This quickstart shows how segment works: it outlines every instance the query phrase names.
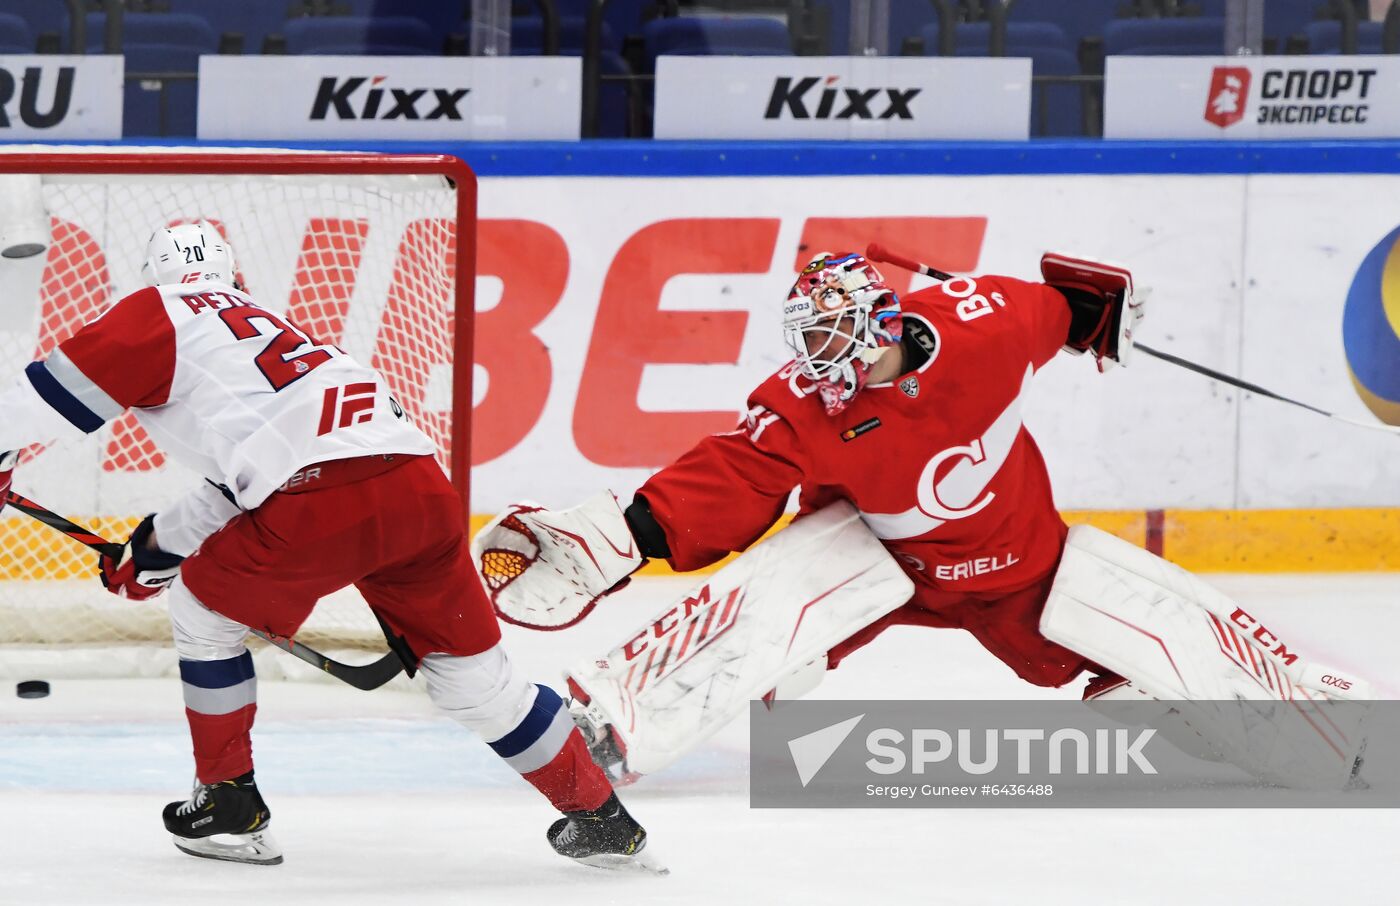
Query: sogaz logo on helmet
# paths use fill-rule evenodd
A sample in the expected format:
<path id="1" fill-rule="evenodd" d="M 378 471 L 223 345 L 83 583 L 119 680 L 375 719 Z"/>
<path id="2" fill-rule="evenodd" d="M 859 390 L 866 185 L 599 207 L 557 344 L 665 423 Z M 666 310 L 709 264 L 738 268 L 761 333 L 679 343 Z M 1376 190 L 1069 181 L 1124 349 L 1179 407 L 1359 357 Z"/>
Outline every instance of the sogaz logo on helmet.
<path id="1" fill-rule="evenodd" d="M 1400 425 L 1400 226 L 1385 236 L 1363 259 L 1346 297 L 1342 321 L 1343 342 L 1351 379 L 1359 397 L 1380 420 L 1390 425 Z"/>

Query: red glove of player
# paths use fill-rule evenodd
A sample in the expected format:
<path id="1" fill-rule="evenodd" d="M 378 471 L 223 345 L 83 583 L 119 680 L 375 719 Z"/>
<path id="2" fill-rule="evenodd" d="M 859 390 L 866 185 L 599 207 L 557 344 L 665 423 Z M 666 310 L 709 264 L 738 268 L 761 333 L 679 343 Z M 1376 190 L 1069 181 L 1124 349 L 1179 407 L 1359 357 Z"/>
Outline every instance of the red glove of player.
<path id="1" fill-rule="evenodd" d="M 18 452 L 10 452 L 0 453 L 0 511 L 4 508 L 11 486 L 13 470 L 17 464 Z"/>
<path id="2" fill-rule="evenodd" d="M 177 577 L 183 557 L 167 553 L 151 546 L 150 541 L 153 531 L 153 515 L 148 515 L 136 528 L 126 543 L 122 545 L 119 559 L 102 554 L 99 561 L 99 576 L 105 588 L 117 596 L 137 601 L 145 601 L 162 593 Z"/>

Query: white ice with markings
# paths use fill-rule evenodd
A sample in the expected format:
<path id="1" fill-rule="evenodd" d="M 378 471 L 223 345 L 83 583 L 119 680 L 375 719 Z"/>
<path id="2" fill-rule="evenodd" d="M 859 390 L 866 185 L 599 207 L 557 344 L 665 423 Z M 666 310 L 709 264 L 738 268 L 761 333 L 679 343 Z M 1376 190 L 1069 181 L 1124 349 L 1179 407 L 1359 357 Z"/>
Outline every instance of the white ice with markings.
<path id="1" fill-rule="evenodd" d="M 543 838 L 552 809 L 478 740 L 434 712 L 422 692 L 410 689 L 366 693 L 327 683 L 264 682 L 254 740 L 260 785 L 274 813 L 273 829 L 287 857 L 283 866 L 248 866 L 196 860 L 175 850 L 159 822 L 162 804 L 187 795 L 192 768 L 178 682 L 172 678 L 133 680 L 55 680 L 51 697 L 33 701 L 0 695 L 0 904 L 381 904 L 389 902 L 572 906 L 596 903 L 657 904 L 773 903 L 1142 904 L 1388 902 L 1400 876 L 1392 851 L 1400 834 L 1400 813 L 1386 810 L 751 810 L 747 798 L 747 730 L 741 721 L 669 771 L 623 792 L 671 872 L 669 877 L 608 873 L 573 865 L 550 852 Z M 1400 629 L 1400 575 L 1213 577 L 1293 649 L 1372 678 L 1388 698 L 1400 692 L 1394 641 Z M 846 662 L 814 695 L 831 698 L 1076 698 L 1079 691 L 1028 688 L 960 631 L 896 628 Z M 515 661 L 538 679 L 555 682 L 565 662 L 603 652 L 688 582 L 646 578 L 604 604 L 581 627 L 550 634 L 507 633 Z"/>

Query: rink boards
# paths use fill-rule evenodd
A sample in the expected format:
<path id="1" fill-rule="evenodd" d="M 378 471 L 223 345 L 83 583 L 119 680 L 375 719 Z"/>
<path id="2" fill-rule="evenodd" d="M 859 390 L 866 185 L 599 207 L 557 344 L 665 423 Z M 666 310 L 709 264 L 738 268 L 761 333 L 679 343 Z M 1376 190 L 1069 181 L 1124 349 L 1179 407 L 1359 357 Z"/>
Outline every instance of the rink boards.
<path id="1" fill-rule="evenodd" d="M 731 429 L 750 389 L 786 361 L 777 312 L 795 267 L 817 249 L 858 248 L 872 239 L 954 272 L 997 272 L 1035 279 L 1039 255 L 1050 248 L 1126 263 L 1151 294 L 1142 342 L 1359 420 L 1400 419 L 1400 256 L 1390 265 L 1400 214 L 1395 144 L 1376 143 L 1359 152 L 1330 145 L 1223 146 L 1096 144 L 989 146 L 649 145 L 619 143 L 603 154 L 588 146 L 453 146 L 480 172 L 472 510 L 478 520 L 519 498 L 565 507 L 605 486 L 624 497 L 705 433 Z M 1400 468 L 1395 437 L 1329 421 L 1144 357 L 1102 376 L 1086 359 L 1060 356 L 1036 377 L 1026 422 L 1045 454 L 1059 506 L 1202 571 L 1395 569 L 1393 529 L 1400 516 Z M 60 499 L 50 504 L 121 531 L 162 484 L 136 473 L 109 477 L 131 484 L 123 512 L 93 512 Z M 0 540 L 16 551 L 36 526 L 0 517 Z M 77 578 L 92 571 L 86 556 L 62 563 L 53 578 Z M 890 269 L 887 276 L 900 292 L 916 290 L 930 281 Z M 28 575 L 24 563 L 6 563 L 0 577 Z"/>

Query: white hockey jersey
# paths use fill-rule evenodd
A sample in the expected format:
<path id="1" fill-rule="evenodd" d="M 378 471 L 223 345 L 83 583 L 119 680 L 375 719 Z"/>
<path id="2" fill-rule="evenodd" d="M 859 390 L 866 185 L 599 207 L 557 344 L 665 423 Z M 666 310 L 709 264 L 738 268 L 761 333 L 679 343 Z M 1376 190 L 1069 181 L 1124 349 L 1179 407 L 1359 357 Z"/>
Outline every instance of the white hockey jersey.
<path id="1" fill-rule="evenodd" d="M 372 454 L 433 454 L 436 445 L 409 421 L 381 376 L 333 346 L 322 345 L 227 283 L 200 282 L 147 288 L 128 296 L 62 343 L 47 360 L 32 363 L 12 387 L 0 395 L 0 451 L 48 442 L 80 432 L 91 434 L 129 408 L 159 446 L 175 460 L 229 489 L 239 507 L 252 510 L 305 465 Z M 236 511 L 231 509 L 177 544 L 178 520 L 157 520 L 157 534 L 167 551 L 185 553 Z M 184 518 L 209 521 L 213 495 L 205 491 L 206 500 Z"/>

